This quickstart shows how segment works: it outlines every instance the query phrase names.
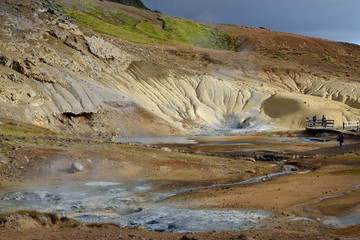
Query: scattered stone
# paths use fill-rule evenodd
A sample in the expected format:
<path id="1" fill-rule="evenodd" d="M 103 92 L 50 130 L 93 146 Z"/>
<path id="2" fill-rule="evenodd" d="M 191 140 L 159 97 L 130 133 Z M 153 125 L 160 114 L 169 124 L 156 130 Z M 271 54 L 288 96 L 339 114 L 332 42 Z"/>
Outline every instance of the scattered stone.
<path id="1" fill-rule="evenodd" d="M 6 56 L 0 56 L 0 64 L 4 65 L 5 66 L 9 67 L 10 63 L 10 59 Z"/>
<path id="2" fill-rule="evenodd" d="M 17 75 L 13 73 L 14 74 L 11 74 L 7 75 L 8 79 L 9 79 L 14 82 L 24 82 L 24 79 L 20 77 L 21 78 L 17 77 Z"/>
<path id="3" fill-rule="evenodd" d="M 185 235 L 183 236 L 182 236 L 181 240 L 197 240 L 197 238 L 190 237 L 186 235 Z"/>
<path id="4" fill-rule="evenodd" d="M 9 125 L 16 126 L 18 126 L 18 124 L 14 122 L 10 122 Z"/>
<path id="5" fill-rule="evenodd" d="M 9 160 L 5 157 L 1 155 L 0 156 L 0 164 L 2 164 L 7 165 L 9 162 Z"/>
<path id="6" fill-rule="evenodd" d="M 175 224 L 168 224 L 168 229 L 172 229 L 177 228 Z"/>
<path id="7" fill-rule="evenodd" d="M 17 61 L 13 61 L 11 65 L 11 68 L 16 71 L 20 73 L 21 74 L 28 75 L 28 71 L 25 66 L 21 63 Z"/>
<path id="8" fill-rule="evenodd" d="M 57 38 L 61 40 L 65 40 L 66 38 L 70 36 L 69 32 L 65 31 L 66 30 L 61 30 L 57 28 L 55 28 L 51 30 L 50 29 L 49 34 L 52 36 Z"/>
<path id="9" fill-rule="evenodd" d="M 117 59 L 118 60 L 125 61 L 129 60 L 129 55 L 112 44 L 103 40 L 102 38 L 96 37 L 95 36 L 91 37 L 84 36 L 85 41 L 86 40 L 88 47 L 90 53 L 99 58 L 103 60 L 109 61 Z"/>
<path id="10" fill-rule="evenodd" d="M 12 101 L 16 101 L 17 99 L 17 95 L 13 93 L 10 94 L 10 98 Z"/>
<path id="11" fill-rule="evenodd" d="M 134 228 L 138 230 L 149 231 L 146 229 L 147 228 L 142 225 L 138 225 L 134 227 Z"/>
<path id="12" fill-rule="evenodd" d="M 16 74 L 12 73 L 14 74 L 9 74 L 8 77 L 11 81 L 16 82 L 17 81 L 17 77 Z"/>
<path id="13" fill-rule="evenodd" d="M 84 170 L 84 168 L 82 164 L 78 163 L 72 163 L 71 168 L 72 172 L 80 172 Z"/>
<path id="14" fill-rule="evenodd" d="M 173 151 L 171 149 L 166 147 L 162 147 L 161 150 L 169 152 Z"/>
<path id="15" fill-rule="evenodd" d="M 65 39 L 64 44 L 73 49 L 77 51 L 82 52 L 79 48 L 76 43 L 76 41 L 72 42 L 68 40 L 66 40 Z"/>
<path id="16" fill-rule="evenodd" d="M 245 160 L 248 161 L 255 162 L 257 161 L 253 158 L 246 158 Z"/>

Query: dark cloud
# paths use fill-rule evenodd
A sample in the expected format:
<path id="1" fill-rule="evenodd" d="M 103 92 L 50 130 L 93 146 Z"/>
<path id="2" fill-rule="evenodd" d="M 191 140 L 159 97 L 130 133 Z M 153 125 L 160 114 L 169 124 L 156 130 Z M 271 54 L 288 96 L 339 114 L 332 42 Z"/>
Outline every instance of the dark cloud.
<path id="1" fill-rule="evenodd" d="M 221 0 L 149 0 L 143 0 L 144 4 L 152 10 L 158 10 L 169 15 L 201 21 L 233 24 L 257 27 L 263 27 L 277 31 L 295 33 L 303 35 L 323 38 L 338 41 L 356 42 L 360 43 L 360 13 L 359 15 L 360 4 L 360 0 Z"/>

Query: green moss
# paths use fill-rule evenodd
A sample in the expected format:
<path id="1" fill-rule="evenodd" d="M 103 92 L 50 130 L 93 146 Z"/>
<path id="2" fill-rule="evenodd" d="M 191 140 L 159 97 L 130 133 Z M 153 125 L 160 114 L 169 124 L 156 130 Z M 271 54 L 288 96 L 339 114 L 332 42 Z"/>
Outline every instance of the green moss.
<path id="1" fill-rule="evenodd" d="M 68 15 L 80 24 L 84 26 L 97 32 L 106 34 L 115 37 L 121 38 L 135 42 L 140 43 L 154 43 L 159 41 L 153 41 L 153 39 L 146 35 L 131 29 L 128 25 L 124 26 L 120 24 L 114 25 L 116 24 L 111 24 L 105 21 L 95 17 L 90 14 L 79 11 L 69 11 Z"/>
<path id="2" fill-rule="evenodd" d="M 0 121 L 4 124 L 0 125 L 0 133 L 1 135 L 10 136 L 25 137 L 46 136 L 56 136 L 56 133 L 48 129 L 38 126 L 31 124 L 21 122 L 8 119 L 0 119 Z"/>
<path id="3" fill-rule="evenodd" d="M 236 50 L 240 44 L 231 35 L 224 32 L 218 31 L 194 21 L 162 15 L 164 23 L 164 28 L 149 21 L 140 21 L 115 10 L 103 10 L 98 6 L 90 3 L 84 0 L 79 0 L 80 7 L 73 8 L 67 11 L 67 15 L 83 26 L 97 32 L 139 43 L 155 43 L 159 44 L 169 42 L 177 44 L 181 44 L 216 49 Z"/>
<path id="4" fill-rule="evenodd" d="M 137 24 L 136 28 L 142 32 L 143 33 L 154 38 L 161 40 L 169 40 L 169 34 L 160 27 L 151 23 L 147 21 L 143 21 L 138 24 Z"/>

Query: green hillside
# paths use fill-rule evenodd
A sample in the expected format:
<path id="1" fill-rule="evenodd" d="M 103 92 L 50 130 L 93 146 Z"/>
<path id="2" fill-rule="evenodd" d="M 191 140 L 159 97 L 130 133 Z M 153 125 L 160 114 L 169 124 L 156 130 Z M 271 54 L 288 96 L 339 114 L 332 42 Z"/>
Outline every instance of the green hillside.
<path id="1" fill-rule="evenodd" d="M 239 44 L 234 37 L 227 33 L 213 29 L 197 22 L 180 18 L 171 17 L 165 14 L 155 13 L 148 10 L 138 9 L 138 11 L 146 11 L 150 14 L 158 14 L 157 19 L 163 23 L 161 27 L 150 20 L 140 20 L 135 17 L 125 14 L 115 9 L 108 9 L 102 6 L 101 2 L 96 4 L 83 0 L 75 0 L 69 5 L 65 1 L 57 0 L 57 2 L 65 10 L 66 14 L 81 25 L 97 32 L 138 43 L 154 43 L 158 44 L 167 43 L 179 44 L 214 49 L 236 50 Z"/>

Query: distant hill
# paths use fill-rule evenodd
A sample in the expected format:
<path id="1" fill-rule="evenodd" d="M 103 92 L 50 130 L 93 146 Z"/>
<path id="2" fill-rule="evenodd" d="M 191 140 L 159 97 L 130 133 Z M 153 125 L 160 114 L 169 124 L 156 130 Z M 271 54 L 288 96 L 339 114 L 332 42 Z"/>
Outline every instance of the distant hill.
<path id="1" fill-rule="evenodd" d="M 134 6 L 135 7 L 150 10 L 141 2 L 143 1 L 137 0 L 107 0 L 110 1 L 126 5 L 130 6 Z"/>

